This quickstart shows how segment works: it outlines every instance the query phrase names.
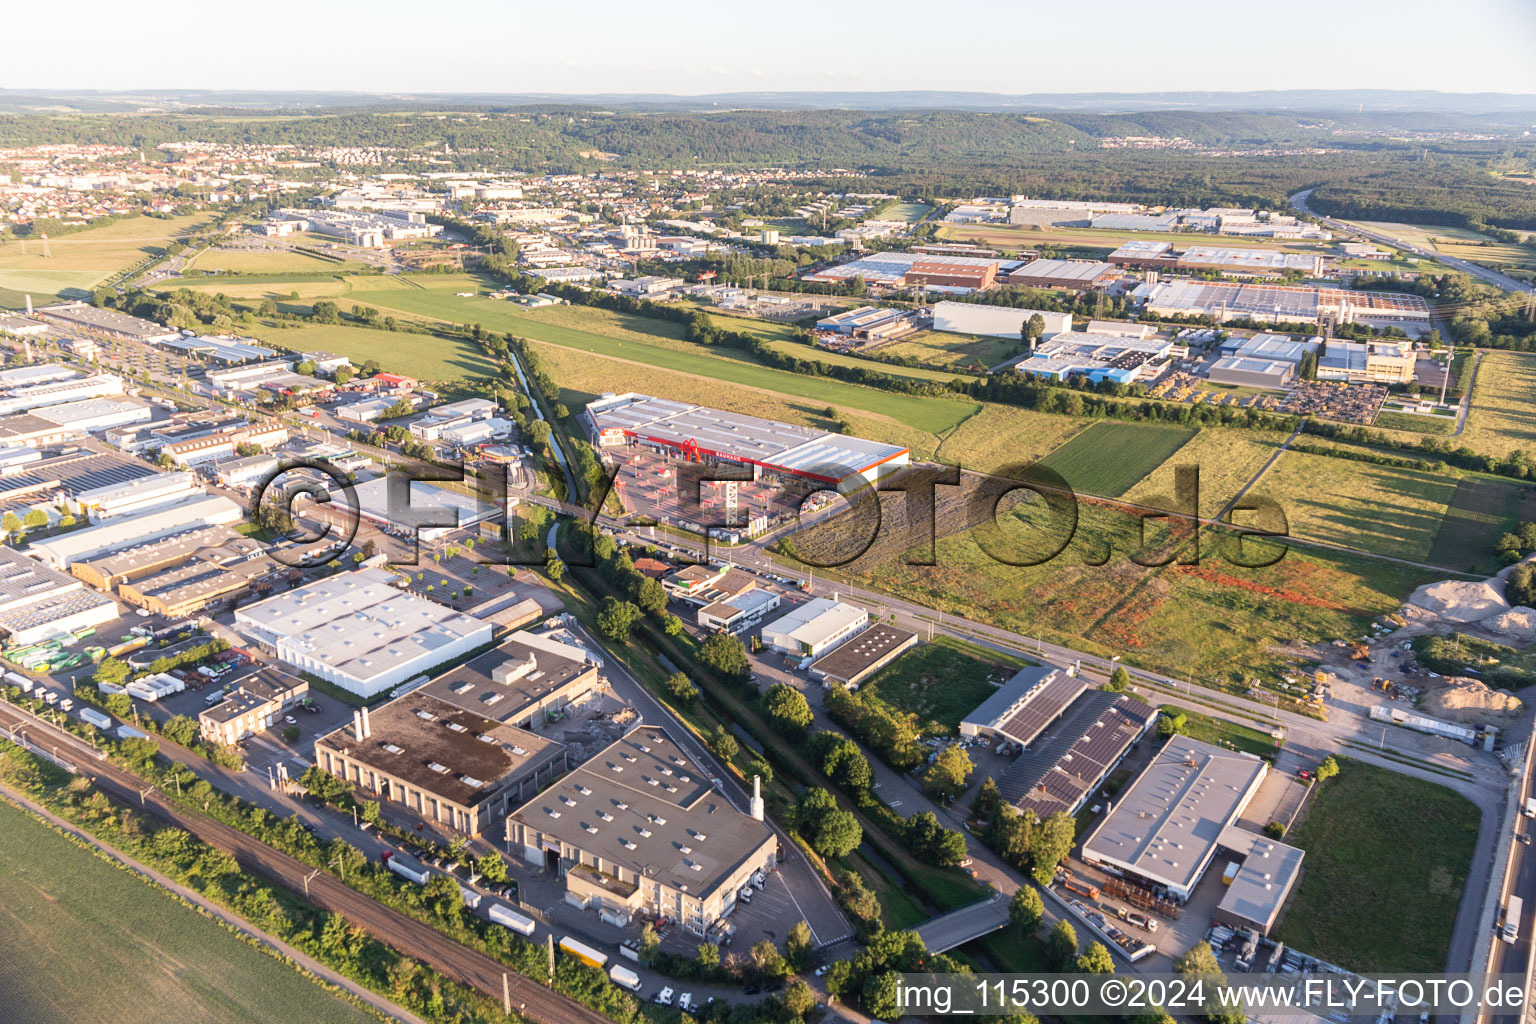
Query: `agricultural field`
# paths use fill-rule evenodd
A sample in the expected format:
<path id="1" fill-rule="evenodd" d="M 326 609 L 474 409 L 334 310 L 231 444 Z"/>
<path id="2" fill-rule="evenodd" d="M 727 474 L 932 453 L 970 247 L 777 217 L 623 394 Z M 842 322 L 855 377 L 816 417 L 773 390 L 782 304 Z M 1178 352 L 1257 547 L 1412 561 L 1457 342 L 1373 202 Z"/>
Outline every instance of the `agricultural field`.
<path id="1" fill-rule="evenodd" d="M 0 906 L 5 907 L 5 956 L 0 968 L 0 998 L 9 1024 L 42 1024 L 57 1021 L 111 1021 L 129 1024 L 281 1024 L 297 1020 L 334 1024 L 363 1024 L 379 1018 L 341 1000 L 288 965 L 251 945 L 147 882 L 96 857 L 10 804 L 0 804 Z"/>
<path id="2" fill-rule="evenodd" d="M 1366 228 L 1430 249 L 1438 249 L 1440 242 L 1478 243 L 1493 240 L 1488 236 L 1470 229 L 1438 225 L 1420 225 L 1392 222 L 1371 222 L 1361 221 L 1356 223 Z"/>
<path id="3" fill-rule="evenodd" d="M 281 321 L 270 323 L 259 321 L 248 329 L 257 338 L 295 351 L 324 350 L 347 356 L 358 366 L 371 359 L 385 369 L 427 381 L 446 383 L 478 377 L 485 378 L 499 376 L 499 370 L 483 353 L 479 347 L 470 341 L 408 332 L 396 332 L 345 324 L 325 324 L 290 326 Z"/>
<path id="4" fill-rule="evenodd" d="M 977 412 L 959 425 L 937 448 L 936 456 L 941 462 L 984 473 L 998 472 L 1008 466 L 1039 461 L 1091 422 L 1084 418 L 1038 412 L 1014 406 L 984 403 Z"/>
<path id="5" fill-rule="evenodd" d="M 1275 938 L 1356 971 L 1437 972 L 1443 970 L 1479 827 L 1480 812 L 1470 801 L 1443 786 L 1347 758 L 1339 758 L 1340 774 L 1321 785 L 1305 815 L 1284 841 L 1307 851 L 1300 880 Z"/>
<path id="6" fill-rule="evenodd" d="M 1259 471 L 1284 441 L 1286 434 L 1234 428 L 1206 427 L 1165 461 L 1120 495 L 1128 501 L 1143 503 L 1158 498 L 1172 499 L 1175 495 L 1175 470 L 1177 466 L 1192 465 L 1198 469 L 1200 493 L 1199 512 L 1205 518 L 1215 518 Z M 1238 517 L 1239 524 L 1250 525 L 1250 518 Z"/>
<path id="7" fill-rule="evenodd" d="M 1060 474 L 1075 491 L 1105 497 L 1118 497 L 1169 459 L 1197 434 L 1192 428 L 1141 423 L 1101 422 L 1093 425 L 1050 453 L 1042 464 Z"/>
<path id="8" fill-rule="evenodd" d="M 20 306 L 29 292 L 37 300 L 55 297 L 80 297 L 102 281 L 163 250 L 173 240 L 187 235 L 212 220 L 211 212 L 166 218 L 140 216 L 48 239 L 49 256 L 44 257 L 42 239 L 18 239 L 7 233 L 0 234 L 0 304 Z"/>
<path id="9" fill-rule="evenodd" d="M 1233 562 L 1230 536 L 1209 526 L 1201 531 L 1200 564 L 1146 568 L 1129 560 L 1141 547 L 1134 517 L 1101 503 L 1081 500 L 1072 540 L 1061 554 L 1038 565 L 1010 566 L 981 546 L 1003 547 L 978 529 L 940 537 L 935 566 L 910 565 L 901 554 L 861 560 L 839 571 L 850 580 L 933 607 L 960 609 L 974 619 L 1104 656 L 1122 654 L 1130 663 L 1242 693 L 1250 676 L 1272 683 L 1285 668 L 1276 646 L 1359 634 L 1373 617 L 1396 610 L 1407 591 L 1443 575 L 1355 555 L 1292 547 L 1268 568 L 1246 568 Z M 1014 540 L 1018 548 L 1001 551 L 1008 555 L 1040 552 L 1016 531 L 1030 517 L 1026 506 L 1001 516 L 1003 544 Z M 1256 544 L 1245 544 L 1243 561 L 1254 562 Z M 1147 528 L 1155 554 L 1158 534 Z"/>
<path id="10" fill-rule="evenodd" d="M 1004 361 L 1017 354 L 1019 339 L 975 336 L 934 331 L 922 331 L 881 347 L 877 350 L 884 355 L 915 358 L 927 364 L 951 367 L 958 371 L 981 372 Z"/>
<path id="11" fill-rule="evenodd" d="M 1536 452 L 1536 403 L 1531 399 L 1536 393 L 1536 354 L 1501 351 L 1490 351 L 1484 355 L 1478 368 L 1469 414 L 1463 431 L 1455 443 L 1467 447 L 1479 454 L 1506 457 L 1515 451 Z"/>
<path id="12" fill-rule="evenodd" d="M 1375 553 L 1419 560 L 1427 559 L 1458 486 L 1452 477 L 1288 450 L 1263 476 L 1253 492 L 1277 501 L 1287 516 L 1291 535 Z"/>
<path id="13" fill-rule="evenodd" d="M 1404 412 L 1384 409 L 1377 414 L 1372 426 L 1378 429 L 1437 435 L 1448 435 L 1453 432 L 1455 425 L 1455 416 Z"/>
<path id="14" fill-rule="evenodd" d="M 186 270 L 238 274 L 257 274 L 323 272 L 327 267 L 340 271 L 343 265 L 287 249 L 274 248 L 228 249 L 209 248 L 200 253 L 188 263 Z"/>
<path id="15" fill-rule="evenodd" d="M 939 227 L 935 238 L 939 241 L 972 242 L 1008 249 L 1034 249 L 1044 246 L 1100 250 L 1106 254 L 1118 248 L 1128 240 L 1171 241 L 1180 247 L 1200 242 L 1228 247 L 1275 249 L 1290 252 L 1317 251 L 1328 247 L 1320 243 L 1290 242 L 1276 244 L 1272 241 L 1179 232 L 1133 232 L 1084 228 L 983 225 L 946 224 Z"/>
<path id="16" fill-rule="evenodd" d="M 915 715 L 924 736 L 951 736 L 956 734 L 961 719 L 995 691 L 996 686 L 1011 677 L 1017 669 L 979 658 L 982 649 L 945 642 L 949 638 L 940 636 L 932 642 L 918 645 L 878 672 L 861 686 L 862 694 L 874 697 L 894 709 Z"/>
<path id="17" fill-rule="evenodd" d="M 607 358 L 594 358 L 578 350 L 540 343 L 536 348 L 544 365 L 561 386 L 561 399 L 573 412 L 604 392 L 631 390 L 728 409 L 739 413 L 830 430 L 837 426 L 825 417 L 826 402 L 810 401 L 779 391 L 739 385 L 707 376 Z M 940 443 L 937 435 L 916 428 L 890 415 L 862 412 L 847 405 L 837 405 L 840 414 L 848 418 L 858 436 L 909 446 L 915 455 L 930 457 Z"/>
<path id="18" fill-rule="evenodd" d="M 1467 478 L 1459 481 L 1441 526 L 1435 537 L 1427 559 L 1432 563 L 1469 571 L 1496 571 L 1500 564 L 1495 553 L 1495 544 L 1500 536 L 1522 522 L 1536 521 L 1536 486 L 1518 484 L 1512 481 Z"/>
<path id="19" fill-rule="evenodd" d="M 934 207 L 930 204 L 918 202 L 908 203 L 904 202 L 894 204 L 879 210 L 877 215 L 878 219 L 914 223 L 921 220 L 933 211 Z"/>

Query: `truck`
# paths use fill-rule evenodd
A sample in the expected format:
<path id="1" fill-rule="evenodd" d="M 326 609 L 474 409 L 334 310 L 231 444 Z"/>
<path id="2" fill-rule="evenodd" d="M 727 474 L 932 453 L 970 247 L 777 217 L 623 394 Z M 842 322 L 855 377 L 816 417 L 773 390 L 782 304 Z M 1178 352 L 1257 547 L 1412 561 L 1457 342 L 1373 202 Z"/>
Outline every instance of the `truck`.
<path id="1" fill-rule="evenodd" d="M 1063 887 L 1070 892 L 1091 899 L 1098 899 L 1100 891 L 1096 885 L 1080 882 L 1070 877 L 1063 881 Z"/>
<path id="2" fill-rule="evenodd" d="M 603 968 L 607 962 L 608 957 L 599 951 L 569 936 L 565 936 L 560 939 L 558 944 L 561 950 L 571 956 L 593 967 Z"/>
<path id="3" fill-rule="evenodd" d="M 387 850 L 380 854 L 386 868 L 397 875 L 417 885 L 425 885 L 430 876 L 430 872 L 421 864 L 408 857 Z"/>
<path id="4" fill-rule="evenodd" d="M 478 909 L 483 899 L 483 895 L 474 890 L 461 885 L 459 887 L 462 899 L 465 905 L 472 909 Z"/>
<path id="5" fill-rule="evenodd" d="M 614 983 L 627 990 L 636 993 L 640 992 L 642 985 L 639 975 L 631 969 L 619 964 L 614 964 L 608 969 L 609 977 Z"/>
<path id="6" fill-rule="evenodd" d="M 101 730 L 109 730 L 112 725 L 112 719 L 102 712 L 93 708 L 85 707 L 79 711 L 78 716 L 81 720 Z"/>
<path id="7" fill-rule="evenodd" d="M 1501 939 L 1512 944 L 1518 942 L 1520 917 L 1523 911 L 1523 902 L 1520 897 L 1512 895 L 1507 902 L 1504 922 L 1501 929 Z"/>
<path id="8" fill-rule="evenodd" d="M 148 738 L 148 734 L 140 730 L 126 724 L 119 724 L 116 730 L 119 738 L 123 740 L 142 738 Z"/>
<path id="9" fill-rule="evenodd" d="M 512 909 L 504 904 L 493 901 L 489 906 L 487 915 L 490 920 L 525 936 L 532 936 L 535 930 L 536 925 L 534 920 Z"/>
<path id="10" fill-rule="evenodd" d="M 1524 813 L 1526 817 L 1536 818 L 1536 797 L 1531 797 L 1526 799 L 1524 806 Z"/>
<path id="11" fill-rule="evenodd" d="M 1234 880 L 1239 871 L 1240 867 L 1239 863 L 1235 861 L 1229 861 L 1227 864 L 1222 876 L 1222 881 L 1224 885 L 1230 885 Z"/>

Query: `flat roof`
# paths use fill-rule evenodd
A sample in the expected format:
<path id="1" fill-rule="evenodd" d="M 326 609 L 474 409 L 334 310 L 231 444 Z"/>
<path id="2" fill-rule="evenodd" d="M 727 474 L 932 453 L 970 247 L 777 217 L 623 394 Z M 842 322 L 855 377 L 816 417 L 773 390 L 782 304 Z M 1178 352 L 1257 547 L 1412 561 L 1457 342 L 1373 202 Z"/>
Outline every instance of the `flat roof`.
<path id="1" fill-rule="evenodd" d="M 57 591 L 81 590 L 82 584 L 75 578 L 52 568 L 8 546 L 0 546 L 0 608 L 35 601 Z"/>
<path id="2" fill-rule="evenodd" d="M 90 328 L 101 329 L 142 338 L 155 338 L 180 333 L 170 328 L 112 309 L 95 307 L 82 302 L 74 302 L 41 307 L 34 312 L 45 317 L 53 317 Z"/>
<path id="3" fill-rule="evenodd" d="M 788 636 L 797 643 L 813 647 L 858 621 L 869 617 L 866 610 L 850 604 L 825 598 L 814 598 L 792 608 L 788 613 L 773 620 L 765 629 Z"/>
<path id="4" fill-rule="evenodd" d="M 863 631 L 812 663 L 809 671 L 841 680 L 853 679 L 916 638 L 917 633 L 885 623 L 878 623 Z"/>
<path id="5" fill-rule="evenodd" d="M 451 513 L 455 523 L 441 528 L 450 529 L 471 525 L 495 516 L 502 509 L 493 502 L 432 485 L 424 481 L 409 480 L 408 487 L 410 497 L 409 508 L 391 508 L 388 476 L 380 476 L 354 486 L 361 514 L 376 521 L 402 527 L 411 525 L 404 517 L 417 510 L 435 514 L 441 512 Z M 331 495 L 333 502 L 345 505 L 347 498 L 340 493 Z"/>
<path id="6" fill-rule="evenodd" d="M 190 557 L 205 550 L 220 549 L 233 553 L 253 554 L 264 549 L 261 543 L 249 538 L 242 537 L 225 525 L 199 526 L 193 525 L 185 530 L 154 540 L 116 550 L 101 556 L 83 560 L 79 563 L 104 577 L 113 577 L 169 562 L 184 557 Z"/>
<path id="7" fill-rule="evenodd" d="M 1243 857 L 1242 865 L 1221 900 L 1218 909 L 1247 921 L 1262 925 L 1266 931 L 1273 923 L 1298 876 L 1305 854 L 1302 850 L 1235 826 L 1230 826 L 1221 834 L 1220 845 Z"/>
<path id="8" fill-rule="evenodd" d="M 11 608 L 0 612 L 0 628 L 12 633 L 19 633 L 107 606 L 116 608 L 115 601 L 91 590 L 83 589 L 57 592 L 36 602 Z"/>
<path id="9" fill-rule="evenodd" d="M 102 525 L 74 531 L 34 542 L 32 548 L 46 553 L 56 561 L 67 563 L 101 553 L 115 551 L 132 545 L 144 537 L 179 532 L 178 528 L 238 521 L 244 514 L 243 510 L 228 498 L 218 495 L 203 495 L 191 500 L 137 515 L 114 518 Z"/>
<path id="10" fill-rule="evenodd" d="M 1108 861 L 1148 878 L 1186 891 L 1194 885 L 1227 827 L 1238 818 L 1267 771 L 1266 763 L 1254 755 L 1227 750 L 1189 737 L 1174 735 L 1141 774 L 1121 795 L 1114 806 L 1084 844 L 1084 855 L 1090 859 Z"/>
<path id="11" fill-rule="evenodd" d="M 0 499 L 12 492 L 57 488 L 70 497 L 112 486 L 160 475 L 155 469 L 142 462 L 113 453 L 100 453 L 83 450 L 28 463 L 25 472 L 9 475 L 0 480 Z"/>
<path id="12" fill-rule="evenodd" d="M 465 710 L 417 690 L 369 711 L 370 735 L 359 741 L 350 723 L 316 740 L 349 758 L 461 806 L 472 806 L 494 791 L 498 782 L 534 769 L 565 749 L 559 743 Z"/>
<path id="13" fill-rule="evenodd" d="M 510 815 L 528 828 L 662 884 L 700 898 L 714 890 L 754 853 L 774 838 L 768 825 L 736 810 L 710 783 L 708 771 L 688 759 L 668 732 L 656 726 L 641 726 L 605 749 Z"/>
<path id="14" fill-rule="evenodd" d="M 1048 259 L 1037 259 L 1011 272 L 1010 276 L 1025 277 L 1032 277 L 1089 282 L 1109 274 L 1119 275 L 1122 270 L 1107 262 Z"/>
<path id="15" fill-rule="evenodd" d="M 587 675 L 595 675 L 595 667 L 586 659 L 586 652 L 553 639 L 522 631 L 514 634 L 496 649 L 473 659 L 419 688 L 419 692 L 428 694 L 454 705 L 499 721 L 513 719 Z"/>

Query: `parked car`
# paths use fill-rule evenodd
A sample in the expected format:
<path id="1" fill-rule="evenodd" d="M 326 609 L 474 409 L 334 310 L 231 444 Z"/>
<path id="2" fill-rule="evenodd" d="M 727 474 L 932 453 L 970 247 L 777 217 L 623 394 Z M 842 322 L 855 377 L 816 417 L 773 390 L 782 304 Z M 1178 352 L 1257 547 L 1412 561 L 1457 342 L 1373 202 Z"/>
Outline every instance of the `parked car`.
<path id="1" fill-rule="evenodd" d="M 296 725 L 297 721 L 295 717 L 291 714 L 284 715 L 284 722 L 290 725 Z"/>

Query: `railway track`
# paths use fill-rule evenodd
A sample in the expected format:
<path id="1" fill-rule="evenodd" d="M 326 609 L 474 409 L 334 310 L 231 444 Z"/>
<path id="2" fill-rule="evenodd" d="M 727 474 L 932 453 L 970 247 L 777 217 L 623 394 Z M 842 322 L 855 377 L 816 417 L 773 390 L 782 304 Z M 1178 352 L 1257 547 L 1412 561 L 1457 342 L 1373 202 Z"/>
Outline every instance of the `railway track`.
<path id="1" fill-rule="evenodd" d="M 158 820 L 182 828 L 203 841 L 232 855 L 243 870 L 261 875 L 306 898 L 312 905 L 341 915 L 406 956 L 492 998 L 502 999 L 504 977 L 513 1011 L 538 1024 L 611 1024 L 608 1018 L 509 969 L 492 958 L 460 944 L 427 925 L 372 900 L 322 871 L 305 883 L 313 867 L 212 818 L 171 805 L 155 791 L 142 795 L 144 781 L 98 757 L 90 745 L 9 705 L 0 705 L 0 725 L 24 729 L 31 746 L 56 752 L 57 758 L 66 758 L 103 793 Z"/>

